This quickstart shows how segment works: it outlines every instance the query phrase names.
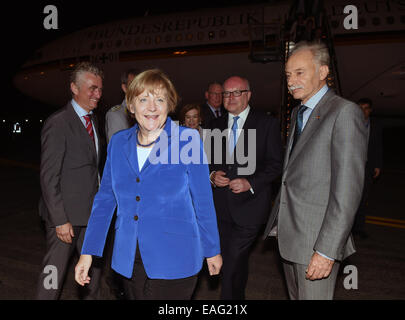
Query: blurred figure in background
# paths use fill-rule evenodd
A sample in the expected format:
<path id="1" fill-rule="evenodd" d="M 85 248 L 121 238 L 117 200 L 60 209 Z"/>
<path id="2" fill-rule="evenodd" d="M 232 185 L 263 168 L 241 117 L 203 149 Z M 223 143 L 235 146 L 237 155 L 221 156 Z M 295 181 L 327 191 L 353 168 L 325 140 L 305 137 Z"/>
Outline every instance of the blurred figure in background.
<path id="1" fill-rule="evenodd" d="M 202 127 L 205 128 L 210 128 L 212 120 L 219 118 L 228 113 L 222 105 L 222 92 L 223 90 L 222 85 L 216 82 L 214 82 L 209 84 L 207 91 L 205 93 L 206 102 L 201 109 L 201 115 L 203 120 Z"/>
<path id="2" fill-rule="evenodd" d="M 365 223 L 368 206 L 368 198 L 371 187 L 373 183 L 380 175 L 383 162 L 382 133 L 381 127 L 378 122 L 370 116 L 373 109 L 373 105 L 371 100 L 367 98 L 362 98 L 357 103 L 362 110 L 364 114 L 365 125 L 368 131 L 368 144 L 367 159 L 365 171 L 364 184 L 362 197 L 356 216 L 353 228 L 353 234 L 362 238 L 367 238 L 368 236 L 365 230 Z"/>
<path id="3" fill-rule="evenodd" d="M 181 125 L 194 129 L 198 130 L 200 134 L 201 138 L 202 136 L 202 130 L 201 123 L 202 125 L 201 109 L 199 105 L 197 104 L 185 104 L 180 111 L 179 117 L 179 121 Z"/>
<path id="4" fill-rule="evenodd" d="M 127 108 L 125 97 L 121 104 L 112 107 L 106 114 L 105 125 L 105 129 L 107 141 L 108 144 L 113 134 L 121 130 L 126 129 L 130 127 L 134 124 L 134 120 L 131 116 Z M 128 87 L 134 78 L 139 72 L 138 70 L 134 69 L 130 69 L 121 74 L 121 88 L 125 95 Z"/>

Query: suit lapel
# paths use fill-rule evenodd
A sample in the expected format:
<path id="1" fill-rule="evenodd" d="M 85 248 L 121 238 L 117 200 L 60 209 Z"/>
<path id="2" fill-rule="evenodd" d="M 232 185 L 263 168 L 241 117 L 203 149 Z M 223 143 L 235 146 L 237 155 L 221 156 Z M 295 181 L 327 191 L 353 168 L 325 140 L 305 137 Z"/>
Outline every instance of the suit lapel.
<path id="1" fill-rule="evenodd" d="M 99 124 L 98 119 L 94 112 L 92 117 L 93 121 L 93 128 L 97 136 L 98 148 L 97 158 L 97 162 L 98 164 L 100 163 L 102 146 L 101 137 L 101 136 L 98 129 Z"/>
<path id="2" fill-rule="evenodd" d="M 75 111 L 71 103 L 69 102 L 66 107 L 67 110 L 68 120 L 70 126 L 74 135 L 76 135 L 78 139 L 89 147 L 91 151 L 92 155 L 93 158 L 96 164 L 98 163 L 97 158 L 97 154 L 95 146 L 92 140 L 82 122 L 80 118 Z"/>
<path id="3" fill-rule="evenodd" d="M 131 168 L 136 176 L 140 175 L 139 174 L 139 167 L 138 162 L 137 151 L 136 134 L 138 125 L 136 124 L 131 131 L 131 132 L 128 137 L 128 139 L 123 146 L 123 149 L 126 157 Z"/>
<path id="4" fill-rule="evenodd" d="M 243 133 L 243 139 L 244 149 L 243 149 L 247 154 L 248 148 L 248 133 L 249 129 L 257 129 L 257 115 L 254 110 L 255 109 L 250 108 L 248 115 L 242 129 L 241 135 L 239 137 L 237 143 L 238 146 L 243 141 L 240 138 Z"/>
<path id="5" fill-rule="evenodd" d="M 224 130 L 228 129 L 228 125 L 229 113 L 226 113 L 226 114 L 216 120 L 218 125 L 217 124 L 217 129 L 218 129 L 222 132 L 224 132 Z M 222 160 L 224 163 L 226 158 L 229 157 L 228 152 L 229 148 L 228 137 L 225 138 L 227 139 L 221 138 L 222 146 L 221 150 L 222 152 Z M 213 155 L 215 154 L 215 150 L 213 150 Z"/>
<path id="6" fill-rule="evenodd" d="M 292 113 L 291 120 L 291 124 L 292 126 L 288 137 L 286 150 L 287 150 L 284 161 L 283 170 L 284 172 L 288 164 L 290 156 L 291 156 L 291 150 L 293 142 L 295 131 L 296 123 L 297 109 L 299 108 L 295 108 Z"/>
<path id="7" fill-rule="evenodd" d="M 288 160 L 288 165 L 297 158 L 297 157 L 304 148 L 305 145 L 310 139 L 317 130 L 322 120 L 323 116 L 322 116 L 325 112 L 326 106 L 328 102 L 334 95 L 333 90 L 330 89 L 321 99 L 315 107 L 310 116 L 301 134 L 299 139 L 294 147 L 293 151 L 292 151 Z M 293 138 L 294 132 L 292 131 L 288 150 L 290 150 L 291 145 Z M 295 112 L 294 122 L 295 123 L 296 114 L 298 112 Z M 294 129 L 295 131 L 295 125 L 294 123 Z"/>

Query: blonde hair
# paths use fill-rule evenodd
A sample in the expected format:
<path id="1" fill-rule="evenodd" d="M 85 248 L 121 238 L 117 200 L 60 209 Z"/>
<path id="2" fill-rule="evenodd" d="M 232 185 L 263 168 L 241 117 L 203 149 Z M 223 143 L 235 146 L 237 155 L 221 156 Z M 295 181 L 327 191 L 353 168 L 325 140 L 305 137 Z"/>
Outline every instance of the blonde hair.
<path id="1" fill-rule="evenodd" d="M 137 75 L 133 80 L 129 86 L 126 93 L 126 100 L 127 106 L 131 105 L 135 98 L 141 94 L 146 90 L 148 92 L 154 92 L 157 90 L 165 89 L 166 91 L 168 101 L 169 113 L 175 111 L 179 98 L 175 88 L 173 84 L 165 73 L 158 69 L 151 69 L 143 72 Z"/>

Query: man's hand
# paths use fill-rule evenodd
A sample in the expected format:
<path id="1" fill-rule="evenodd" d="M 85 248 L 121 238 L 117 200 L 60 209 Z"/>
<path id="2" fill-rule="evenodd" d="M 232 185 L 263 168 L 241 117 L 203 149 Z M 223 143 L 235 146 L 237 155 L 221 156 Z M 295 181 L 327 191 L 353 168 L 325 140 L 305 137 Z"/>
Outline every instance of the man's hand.
<path id="1" fill-rule="evenodd" d="M 379 168 L 374 168 L 374 173 L 373 178 L 375 179 L 380 175 L 381 169 Z"/>
<path id="2" fill-rule="evenodd" d="M 248 180 L 244 178 L 238 178 L 231 181 L 230 180 L 229 187 L 233 193 L 240 193 L 245 192 L 251 189 L 251 186 Z"/>
<path id="3" fill-rule="evenodd" d="M 219 254 L 215 256 L 210 258 L 206 258 L 207 262 L 209 273 L 211 276 L 214 275 L 218 275 L 221 269 L 223 263 L 222 258 L 223 257 Z"/>
<path id="4" fill-rule="evenodd" d="M 58 238 L 62 241 L 69 244 L 72 243 L 72 237 L 74 237 L 74 232 L 71 223 L 67 222 L 66 224 L 59 226 L 56 227 L 56 233 Z"/>
<path id="5" fill-rule="evenodd" d="M 212 180 L 217 187 L 224 187 L 229 185 L 230 179 L 226 177 L 225 178 L 226 173 L 222 171 L 216 171 L 216 172 L 212 174 Z"/>
<path id="6" fill-rule="evenodd" d="M 314 252 L 311 259 L 306 271 L 306 279 L 313 280 L 321 279 L 323 278 L 327 278 L 330 274 L 331 273 L 334 262 L 334 260 L 331 260 L 324 257 L 320 255 L 316 252 Z"/>
<path id="7" fill-rule="evenodd" d="M 75 278 L 76 282 L 83 286 L 90 283 L 90 277 L 88 276 L 88 272 L 91 266 L 92 262 L 92 256 L 90 255 L 81 255 L 79 260 L 75 268 Z"/>

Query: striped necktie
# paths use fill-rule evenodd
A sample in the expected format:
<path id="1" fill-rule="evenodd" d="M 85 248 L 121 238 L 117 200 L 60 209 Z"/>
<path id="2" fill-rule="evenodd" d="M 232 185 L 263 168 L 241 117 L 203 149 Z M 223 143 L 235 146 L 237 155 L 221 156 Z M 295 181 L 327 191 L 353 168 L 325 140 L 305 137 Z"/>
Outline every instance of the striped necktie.
<path id="1" fill-rule="evenodd" d="M 86 129 L 91 138 L 94 144 L 95 142 L 94 133 L 91 118 L 91 114 L 86 114 L 88 115 L 83 116 L 85 120 L 86 124 L 85 122 Z"/>

